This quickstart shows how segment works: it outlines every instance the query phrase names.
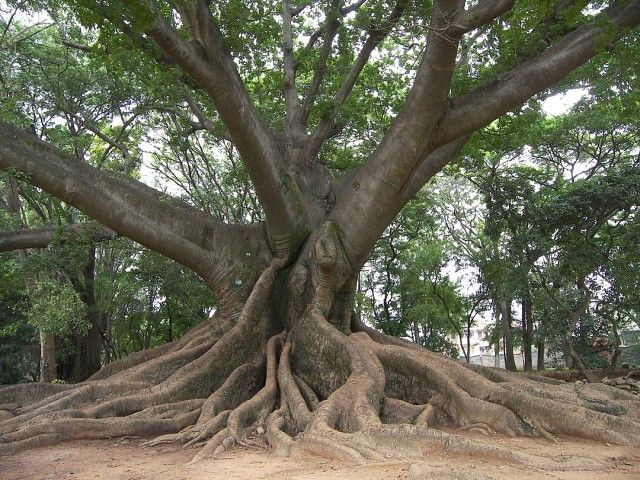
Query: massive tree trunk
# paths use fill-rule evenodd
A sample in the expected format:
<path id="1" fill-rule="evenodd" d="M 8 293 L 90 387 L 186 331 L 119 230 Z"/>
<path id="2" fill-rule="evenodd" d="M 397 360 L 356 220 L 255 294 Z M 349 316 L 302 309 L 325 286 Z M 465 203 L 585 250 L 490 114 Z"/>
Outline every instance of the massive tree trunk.
<path id="1" fill-rule="evenodd" d="M 101 438 L 128 435 L 161 435 L 151 443 L 171 441 L 204 446 L 196 458 L 222 452 L 236 442 L 250 442 L 262 436 L 280 453 L 305 450 L 357 460 L 380 459 L 398 450 L 414 455 L 434 445 L 505 456 L 533 463 L 532 457 L 466 441 L 442 430 L 455 429 L 512 435 L 576 435 L 613 443 L 640 444 L 638 397 L 606 386 L 587 386 L 580 391 L 556 381 L 460 363 L 364 326 L 352 312 L 358 272 L 386 227 L 412 195 L 456 155 L 471 133 L 560 79 L 594 55 L 602 40 L 600 19 L 577 29 L 499 80 L 450 102 L 448 98 L 460 36 L 508 10 L 513 2 L 491 1 L 463 11 L 464 2 L 436 0 L 425 50 L 407 101 L 376 151 L 361 166 L 338 181 L 315 159 L 333 127 L 336 113 L 330 110 L 313 133 L 306 135 L 308 114 L 296 91 L 290 32 L 291 10 L 287 1 L 283 12 L 286 118 L 284 135 L 276 135 L 265 126 L 251 102 L 206 2 L 177 2 L 188 41 L 153 10 L 145 24 L 147 38 L 196 81 L 209 96 L 241 154 L 267 217 L 264 224 L 248 226 L 228 225 L 129 178 L 96 170 L 63 154 L 25 132 L 0 121 L 0 168 L 22 171 L 29 182 L 72 205 L 113 230 L 171 258 L 196 272 L 218 297 L 219 307 L 214 316 L 173 342 L 111 362 L 85 382 L 74 385 L 19 385 L 0 389 L 0 407 L 12 416 L 0 423 L 0 455 L 31 446 L 78 438 Z M 333 102 L 334 110 L 343 104 L 372 50 L 386 35 L 407 2 L 400 2 L 389 18 L 389 27 L 374 30 Z M 616 25 L 623 27 L 640 23 L 640 0 L 617 5 L 605 11 Z M 121 23 L 126 8 L 116 16 L 96 3 L 93 8 L 126 32 L 131 23 Z"/>

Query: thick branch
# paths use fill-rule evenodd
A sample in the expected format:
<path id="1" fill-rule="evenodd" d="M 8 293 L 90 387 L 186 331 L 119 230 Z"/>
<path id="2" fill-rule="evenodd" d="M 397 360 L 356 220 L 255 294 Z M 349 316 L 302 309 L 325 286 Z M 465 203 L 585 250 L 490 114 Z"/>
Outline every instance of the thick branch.
<path id="1" fill-rule="evenodd" d="M 399 209 L 398 197 L 412 179 L 422 159 L 436 148 L 448 144 L 469 134 L 525 101 L 536 93 L 556 83 L 594 56 L 605 41 L 613 41 L 612 36 L 604 37 L 608 29 L 599 18 L 575 30 L 541 54 L 522 64 L 498 82 L 472 92 L 456 100 L 452 107 L 447 107 L 446 98 L 454 65 L 458 31 L 453 21 L 459 9 L 452 14 L 444 7 L 452 2 L 437 2 L 425 53 L 407 102 L 382 142 L 371 158 L 348 179 L 349 185 L 343 185 L 339 205 L 332 213 L 332 217 L 343 229 L 343 243 L 354 266 L 360 265 L 381 233 Z M 605 11 L 605 15 L 620 29 L 637 25 L 640 21 L 640 0 L 619 2 Z M 355 217 L 368 220 L 356 225 L 346 219 Z M 367 215 L 373 211 L 377 212 L 376 216 Z"/>
<path id="2" fill-rule="evenodd" d="M 298 15 L 308 6 L 312 3 L 312 0 L 307 0 L 303 2 L 299 5 L 299 6 L 292 9 L 291 13 L 292 17 L 294 17 Z"/>
<path id="3" fill-rule="evenodd" d="M 325 28 L 322 48 L 318 58 L 310 85 L 302 106 L 300 122 L 305 126 L 308 120 L 311 108 L 314 103 L 323 80 L 326 74 L 327 63 L 331 54 L 333 42 L 339 26 L 339 22 L 335 12 L 336 6 L 334 1 L 329 7 L 325 24 Z"/>
<path id="4" fill-rule="evenodd" d="M 288 135 L 293 135 L 297 125 L 296 117 L 299 115 L 300 107 L 295 80 L 295 62 L 293 52 L 292 19 L 291 0 L 283 0 L 283 61 L 284 69 L 283 88 L 286 107 L 286 123 Z"/>
<path id="5" fill-rule="evenodd" d="M 531 96 L 552 86 L 597 54 L 604 46 L 613 40 L 610 27 L 615 26 L 619 34 L 625 29 L 637 26 L 640 21 L 640 0 L 634 0 L 623 2 L 616 2 L 591 22 L 567 34 L 559 41 L 540 54 L 523 63 L 494 83 L 480 87 L 456 99 L 440 123 L 432 146 L 442 145 L 454 139 L 487 125 L 505 113 L 521 105 Z M 605 21 L 611 22 L 606 26 Z"/>
<path id="6" fill-rule="evenodd" d="M 114 231 L 95 222 L 89 222 L 80 224 L 72 224 L 54 228 L 24 229 L 8 231 L 0 231 L 0 252 L 22 249 L 37 248 L 44 248 L 50 245 L 54 240 L 59 239 L 62 241 L 71 241 L 88 240 L 99 241 L 109 239 L 117 236 Z"/>
<path id="7" fill-rule="evenodd" d="M 397 199 L 428 150 L 429 141 L 433 129 L 444 112 L 455 65 L 459 37 L 448 34 L 452 19 L 462 6 L 462 1 L 442 1 L 435 2 L 426 48 L 413 85 L 404 106 L 375 152 L 350 180 L 351 192 L 348 185 L 343 193 L 347 197 L 331 214 L 343 229 L 343 240 L 353 266 L 360 266 L 378 237 L 399 211 Z M 356 217 L 368 220 L 357 224 L 348 219 Z M 378 212 L 374 217 L 369 212 Z"/>
<path id="8" fill-rule="evenodd" d="M 298 244 L 306 234 L 301 213 L 302 205 L 300 194 L 288 177 L 282 157 L 277 147 L 274 137 L 263 123 L 251 102 L 231 56 L 224 48 L 222 35 L 217 26 L 206 3 L 202 1 L 193 1 L 186 4 L 180 14 L 195 44 L 187 42 L 159 16 L 155 17 L 154 26 L 147 32 L 159 46 L 186 72 L 196 80 L 207 92 L 229 132 L 244 161 L 266 215 L 274 250 L 279 253 L 285 253 Z"/>
<path id="9" fill-rule="evenodd" d="M 577 285 L 579 289 L 583 292 L 583 298 L 577 307 L 574 313 L 576 319 L 579 319 L 586 312 L 591 300 L 592 294 L 591 290 L 587 287 L 585 282 L 586 278 L 586 275 L 580 275 L 577 281 Z"/>
<path id="10" fill-rule="evenodd" d="M 367 0 L 358 0 L 352 4 L 345 7 L 340 8 L 340 12 L 343 16 L 355 11 L 359 9 Z"/>
<path id="11" fill-rule="evenodd" d="M 455 159 L 457 155 L 462 149 L 471 136 L 467 135 L 453 141 L 431 152 L 418 166 L 410 176 L 408 181 L 401 190 L 397 198 L 396 204 L 398 209 L 402 208 L 426 183 L 430 179 L 444 168 L 448 164 Z"/>
<path id="12" fill-rule="evenodd" d="M 492 20 L 500 16 L 513 8 L 516 0 L 484 0 L 467 10 L 464 10 L 453 22 L 458 28 L 462 28 L 465 33 L 487 24 Z"/>
<path id="13" fill-rule="evenodd" d="M 201 275 L 215 290 L 221 287 L 222 278 L 212 278 L 224 271 L 221 266 L 226 258 L 223 254 L 235 255 L 230 250 L 237 250 L 252 255 L 249 260 L 254 261 L 254 250 L 249 247 L 256 237 L 261 236 L 260 227 L 245 227 L 228 225 L 215 221 L 209 216 L 189 206 L 131 178 L 100 171 L 81 161 L 68 157 L 36 137 L 20 129 L 0 121 L 0 169 L 20 172 L 27 181 L 71 205 L 115 231 L 173 259 Z"/>
<path id="14" fill-rule="evenodd" d="M 68 39 L 63 37 L 62 39 L 61 37 L 61 42 L 64 46 L 87 53 L 91 52 L 92 51 L 92 47 L 72 41 Z"/>

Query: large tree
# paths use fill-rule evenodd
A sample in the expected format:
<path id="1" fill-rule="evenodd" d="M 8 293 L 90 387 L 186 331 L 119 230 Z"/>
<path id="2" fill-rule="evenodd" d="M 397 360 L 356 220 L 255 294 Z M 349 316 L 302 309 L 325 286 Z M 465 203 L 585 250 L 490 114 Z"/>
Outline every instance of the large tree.
<path id="1" fill-rule="evenodd" d="M 0 424 L 1 452 L 67 439 L 162 434 L 157 441 L 207 442 L 199 455 L 220 451 L 258 431 L 278 450 L 307 449 L 356 459 L 381 457 L 388 445 L 413 447 L 431 442 L 482 449 L 432 429 L 446 425 L 510 435 L 576 435 L 623 444 L 640 444 L 637 398 L 608 388 L 549 385 L 552 381 L 495 370 L 467 366 L 368 328 L 352 312 L 357 275 L 381 234 L 411 197 L 462 150 L 471 135 L 564 79 L 595 56 L 600 62 L 624 35 L 637 36 L 640 0 L 539 2 L 438 0 L 431 2 L 300 2 L 213 3 L 203 0 L 175 1 L 69 1 L 87 27 L 96 28 L 106 56 L 118 41 L 156 60 L 159 69 L 178 70 L 179 88 L 195 92 L 215 114 L 213 122 L 195 105 L 191 118 L 194 129 L 207 129 L 235 146 L 259 200 L 263 223 L 230 224 L 124 175 L 93 167 L 5 121 L 0 122 L 0 168 L 73 206 L 110 229 L 176 261 L 197 273 L 218 298 L 216 315 L 173 342 L 114 361 L 85 382 L 73 385 L 32 384 L 3 388 L 0 400 L 11 415 Z M 374 79 L 378 58 L 400 55 L 399 70 L 414 53 L 418 59 L 403 78 L 412 86 L 381 111 L 392 117 L 376 137 L 356 121 L 366 103 L 351 100 L 364 79 Z M 326 164 L 344 130 L 352 137 L 340 147 L 354 151 L 351 168 L 335 177 Z M 12 232 L 5 243 L 24 247 L 46 243 L 45 232 Z M 71 48 L 93 50 L 65 39 Z M 365 89 L 360 98 L 381 93 Z M 282 92 L 275 103 L 272 85 Z M 360 127 L 362 143 L 352 135 Z"/>

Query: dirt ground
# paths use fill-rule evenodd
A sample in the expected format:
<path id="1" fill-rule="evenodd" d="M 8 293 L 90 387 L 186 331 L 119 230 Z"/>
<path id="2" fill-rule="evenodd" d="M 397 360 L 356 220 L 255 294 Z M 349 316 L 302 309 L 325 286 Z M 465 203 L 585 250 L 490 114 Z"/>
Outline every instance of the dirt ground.
<path id="1" fill-rule="evenodd" d="M 554 460 L 554 468 L 530 468 L 514 462 L 484 456 L 456 455 L 444 451 L 432 453 L 426 458 L 357 465 L 312 456 L 285 458 L 278 457 L 268 451 L 255 448 L 237 447 L 219 459 L 208 459 L 192 465 L 187 465 L 198 449 L 185 449 L 172 445 L 149 447 L 138 445 L 143 441 L 136 439 L 115 439 L 108 441 L 79 441 L 35 449 L 0 458 L 0 480 L 34 479 L 148 480 L 261 479 L 347 479 L 351 480 L 396 479 L 421 480 L 560 479 L 640 480 L 640 450 L 633 447 L 610 446 L 595 442 L 572 440 L 564 440 L 557 445 L 542 439 L 488 437 L 478 437 L 482 441 Z M 559 467 L 565 459 L 572 464 L 569 470 Z"/>

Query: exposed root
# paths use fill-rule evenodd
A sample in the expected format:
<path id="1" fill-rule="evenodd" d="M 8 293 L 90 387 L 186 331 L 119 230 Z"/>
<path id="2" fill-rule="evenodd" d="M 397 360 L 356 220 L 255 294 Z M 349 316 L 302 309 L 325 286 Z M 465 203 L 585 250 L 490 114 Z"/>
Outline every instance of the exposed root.
<path id="1" fill-rule="evenodd" d="M 178 339 L 160 346 L 145 350 L 139 351 L 106 365 L 92 376 L 88 380 L 99 380 L 111 377 L 121 372 L 133 373 L 136 370 L 133 368 L 144 363 L 147 367 L 153 365 L 150 361 L 163 356 L 168 353 L 192 348 L 212 337 L 216 338 L 231 328 L 232 324 L 228 320 L 217 317 L 213 320 L 209 320 L 202 322 Z"/>
<path id="2" fill-rule="evenodd" d="M 389 397 L 385 397 L 381 409 L 381 420 L 385 423 L 393 423 L 398 424 L 403 423 L 412 424 L 417 423 L 418 419 L 429 405 L 415 405 L 402 400 Z"/>
<path id="3" fill-rule="evenodd" d="M 206 441 L 225 428 L 232 410 L 224 410 L 203 425 L 200 429 L 196 430 L 197 435 L 194 435 L 192 439 L 185 443 L 184 448 L 199 444 Z"/>
<path id="4" fill-rule="evenodd" d="M 455 431 L 462 432 L 467 431 L 480 433 L 488 436 L 496 433 L 490 426 L 484 423 L 478 423 L 474 424 L 470 424 L 460 427 Z"/>
<path id="5" fill-rule="evenodd" d="M 26 426 L 19 430 L 2 436 L 3 442 L 0 447 L 0 453 L 4 455 L 20 450 L 53 443 L 78 439 L 95 439 L 128 436 L 145 436 L 178 430 L 194 422 L 200 410 L 193 411 L 168 418 L 149 417 L 145 418 L 117 417 L 105 419 L 68 418 L 44 424 Z"/>
<path id="6" fill-rule="evenodd" d="M 205 458 L 219 455 L 234 444 L 234 438 L 229 432 L 227 428 L 224 428 L 210 439 L 202 448 L 189 464 L 193 464 L 198 462 Z"/>
<path id="7" fill-rule="evenodd" d="M 263 272 L 245 304 L 236 324 L 231 327 L 226 320 L 207 322 L 197 327 L 180 340 L 152 352 L 147 352 L 118 363 L 93 379 L 75 386 L 49 387 L 33 386 L 2 389 L 0 393 L 11 405 L 13 417 L 0 422 L 0 454 L 49 442 L 81 438 L 101 438 L 128 435 L 142 435 L 174 433 L 194 424 L 200 417 L 202 405 L 206 403 L 207 412 L 229 402 L 234 403 L 232 389 L 220 389 L 235 369 L 251 360 L 266 342 L 269 325 L 268 311 L 269 297 L 278 264 L 274 264 Z M 218 392 L 217 401 L 205 403 L 213 392 Z M 28 393 L 34 393 L 31 403 L 25 402 Z M 213 426 L 208 424 L 202 429 L 212 432 Z M 256 373 L 253 377 L 256 384 L 260 382 Z M 135 381 L 144 376 L 146 382 Z M 236 399 L 239 404 L 243 399 L 241 395 Z M 243 387 L 251 386 L 246 381 Z"/>
<path id="8" fill-rule="evenodd" d="M 330 430 L 307 432 L 296 441 L 290 453 L 305 452 L 360 463 L 375 461 L 387 461 L 394 458 L 411 459 L 423 459 L 430 456 L 443 454 L 467 456 L 473 454 L 515 462 L 536 469 L 561 471 L 574 470 L 582 471 L 602 468 L 602 464 L 585 457 L 578 456 L 555 458 L 541 457 L 517 451 L 477 440 L 468 439 L 461 436 L 416 425 L 402 424 L 398 425 L 383 425 L 348 434 Z"/>
<path id="9" fill-rule="evenodd" d="M 232 436 L 235 441 L 242 441 L 245 437 L 245 428 L 255 423 L 263 423 L 266 419 L 268 415 L 272 412 L 277 401 L 277 350 L 282 344 L 282 335 L 276 335 L 271 338 L 267 344 L 266 354 L 267 360 L 267 370 L 265 384 L 263 388 L 254 396 L 237 407 L 230 415 L 227 423 L 228 433 Z"/>
<path id="10" fill-rule="evenodd" d="M 311 417 L 311 412 L 295 380 L 291 371 L 290 362 L 291 342 L 287 341 L 283 347 L 278 368 L 278 381 L 280 388 L 281 396 L 281 403 L 286 404 L 286 409 L 281 408 L 281 416 L 284 416 L 287 411 L 290 411 L 292 423 L 291 429 L 297 432 L 303 431 L 307 426 Z"/>
<path id="11" fill-rule="evenodd" d="M 321 303 L 327 298 L 308 304 L 285 333 L 280 322 L 274 322 L 271 297 L 278 265 L 274 264 L 262 273 L 235 323 L 211 320 L 195 328 L 179 341 L 119 362 L 86 382 L 76 385 L 27 385 L 0 389 L 0 408 L 10 417 L 0 421 L 0 455 L 39 445 L 73 439 L 156 435 L 146 446 L 172 442 L 188 447 L 202 447 L 192 461 L 222 454 L 235 444 L 263 447 L 267 443 L 279 454 L 306 452 L 360 462 L 384 460 L 391 457 L 416 458 L 442 451 L 491 455 L 541 468 L 572 469 L 571 461 L 559 465 L 544 459 L 507 450 L 462 437 L 470 433 L 539 436 L 555 442 L 564 434 L 614 443 L 640 445 L 640 402 L 637 397 L 605 385 L 575 385 L 496 370 L 466 366 L 399 339 L 391 338 L 358 324 L 359 333 L 345 334 L 343 322 L 327 322 L 339 315 Z M 320 249 L 320 254 L 330 257 L 329 250 Z"/>
<path id="12" fill-rule="evenodd" d="M 196 423 L 177 433 L 164 435 L 144 443 L 148 445 L 154 445 L 171 442 L 182 443 L 187 447 L 206 441 L 226 426 L 229 415 L 233 409 L 253 396 L 257 391 L 264 378 L 263 365 L 245 363 L 233 371 L 225 381 L 221 387 L 214 391 L 212 395 L 207 398 L 202 405 L 198 419 Z"/>
<path id="13" fill-rule="evenodd" d="M 286 416 L 288 412 L 288 405 L 286 404 L 286 400 L 281 400 L 281 404 L 280 408 L 269 415 L 266 422 L 266 438 L 269 444 L 275 453 L 282 455 L 289 455 L 294 444 L 293 438 L 285 432 L 286 424 Z"/>
<path id="14" fill-rule="evenodd" d="M 306 404 L 311 411 L 315 411 L 318 407 L 320 402 L 316 394 L 307 383 L 294 373 L 292 375 L 296 384 L 299 388 L 300 392 L 304 399 Z"/>
<path id="15" fill-rule="evenodd" d="M 78 387 L 78 385 L 68 384 L 36 383 L 30 383 L 26 384 L 10 385 L 0 387 L 0 408 L 11 405 L 14 406 L 24 405 L 30 402 L 36 402 L 52 396 L 57 393 L 68 391 Z"/>
<path id="16" fill-rule="evenodd" d="M 316 384 L 323 393 L 331 390 L 324 402 L 320 403 L 310 422 L 312 427 L 320 424 L 346 432 L 355 431 L 374 425 L 380 424 L 379 410 L 384 394 L 384 372 L 381 364 L 373 352 L 367 349 L 358 348 L 352 337 L 345 336 L 328 323 L 317 308 L 310 307 L 304 317 L 291 332 L 293 347 L 293 355 L 296 360 L 302 380 Z M 330 364 L 335 375 L 342 379 L 342 384 L 333 388 L 332 382 L 336 379 L 322 376 L 320 371 L 313 369 L 313 364 Z M 296 354 L 296 350 L 301 350 L 304 354 Z"/>
<path id="17" fill-rule="evenodd" d="M 437 409 L 431 404 L 427 404 L 422 411 L 414 421 L 415 425 L 420 425 L 426 427 L 434 424 L 436 420 L 436 417 L 438 413 Z"/>

